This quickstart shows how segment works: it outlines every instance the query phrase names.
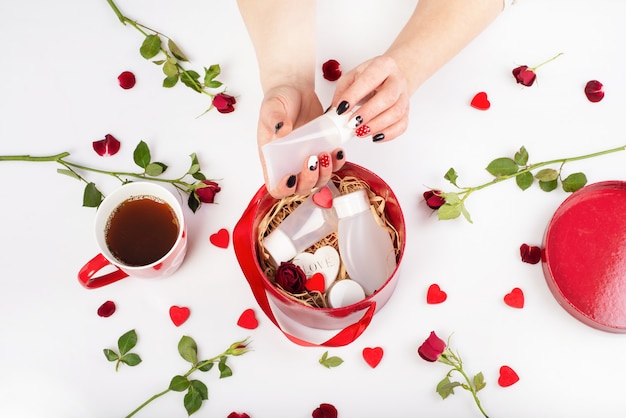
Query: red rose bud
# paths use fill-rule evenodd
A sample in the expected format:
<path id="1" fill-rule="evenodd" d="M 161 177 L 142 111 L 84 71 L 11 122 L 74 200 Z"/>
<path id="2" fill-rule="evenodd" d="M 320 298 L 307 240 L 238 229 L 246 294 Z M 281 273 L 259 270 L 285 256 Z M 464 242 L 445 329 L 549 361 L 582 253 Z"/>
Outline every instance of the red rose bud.
<path id="1" fill-rule="evenodd" d="M 434 331 L 431 331 L 430 335 L 418 349 L 418 354 L 425 360 L 430 362 L 434 362 L 438 360 L 439 356 L 443 353 L 446 348 L 446 343 L 436 335 Z"/>
<path id="2" fill-rule="evenodd" d="M 300 267 L 294 264 L 287 262 L 281 262 L 276 271 L 275 278 L 276 283 L 283 289 L 288 292 L 296 294 L 306 292 L 304 284 L 306 280 L 306 275 Z"/>
<path id="3" fill-rule="evenodd" d="M 423 196 L 426 203 L 431 209 L 437 210 L 446 203 L 445 198 L 440 190 L 429 190 L 424 192 Z"/>
<path id="4" fill-rule="evenodd" d="M 135 76 L 132 72 L 128 71 L 123 71 L 118 77 L 118 81 L 120 86 L 124 89 L 129 89 L 135 86 L 136 80 Z"/>
<path id="5" fill-rule="evenodd" d="M 104 303 L 98 308 L 97 313 L 100 317 L 109 317 L 114 313 L 116 309 L 116 304 L 112 301 L 107 301 Z"/>
<path id="6" fill-rule="evenodd" d="M 212 103 L 215 108 L 221 113 L 230 113 L 235 110 L 234 105 L 236 101 L 235 97 L 224 93 L 219 93 L 213 98 Z"/>
<path id="7" fill-rule="evenodd" d="M 533 85 L 536 79 L 536 75 L 533 69 L 529 68 L 525 65 L 514 68 L 512 73 L 516 80 L 518 84 L 521 84 L 528 87 Z"/>
<path id="8" fill-rule="evenodd" d="M 116 138 L 109 134 L 105 134 L 105 139 L 94 141 L 92 143 L 94 151 L 100 156 L 110 156 L 114 155 L 119 151 L 121 144 Z"/>
<path id="9" fill-rule="evenodd" d="M 589 101 L 593 102 L 597 102 L 601 101 L 604 97 L 604 92 L 602 83 L 596 80 L 592 80 L 587 82 L 584 90 L 585 94 Z"/>
<path id="10" fill-rule="evenodd" d="M 541 259 L 541 249 L 536 246 L 530 246 L 525 243 L 520 246 L 520 255 L 523 262 L 531 264 L 538 264 Z"/>
<path id="11" fill-rule="evenodd" d="M 331 404 L 326 403 L 322 403 L 320 406 L 313 411 L 312 416 L 314 418 L 338 418 L 338 412 L 336 408 Z"/>
<path id="12" fill-rule="evenodd" d="M 195 192 L 202 203 L 214 203 L 214 199 L 216 194 L 221 191 L 221 187 L 216 182 L 207 180 L 202 180 L 196 187 Z"/>
<path id="13" fill-rule="evenodd" d="M 339 62 L 333 59 L 332 59 L 325 62 L 322 66 L 323 76 L 326 80 L 331 81 L 336 81 L 341 77 L 342 73 Z"/>

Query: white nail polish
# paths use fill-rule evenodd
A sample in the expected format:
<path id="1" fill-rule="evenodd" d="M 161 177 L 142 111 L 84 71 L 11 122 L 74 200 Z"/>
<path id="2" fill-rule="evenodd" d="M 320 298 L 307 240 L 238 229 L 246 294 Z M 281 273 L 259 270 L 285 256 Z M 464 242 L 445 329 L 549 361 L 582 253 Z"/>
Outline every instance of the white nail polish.
<path id="1" fill-rule="evenodd" d="M 351 119 L 349 120 L 348 125 L 350 128 L 354 129 L 358 127 L 363 123 L 363 119 L 360 115 L 356 115 Z"/>
<path id="2" fill-rule="evenodd" d="M 314 171 L 317 169 L 318 165 L 318 157 L 316 156 L 312 156 L 308 158 L 307 165 L 310 171 Z"/>

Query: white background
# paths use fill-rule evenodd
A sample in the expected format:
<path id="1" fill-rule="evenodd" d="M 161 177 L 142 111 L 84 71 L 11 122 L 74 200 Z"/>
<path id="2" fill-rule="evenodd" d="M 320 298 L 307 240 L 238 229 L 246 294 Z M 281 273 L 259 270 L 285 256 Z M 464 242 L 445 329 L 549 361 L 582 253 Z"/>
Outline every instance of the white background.
<path id="1" fill-rule="evenodd" d="M 220 62 L 223 73 L 219 78 L 237 98 L 236 112 L 224 116 L 214 111 L 197 119 L 208 105 L 207 98 L 180 86 L 170 90 L 161 88 L 161 71 L 138 55 L 142 35 L 119 22 L 105 1 L 4 1 L 0 7 L 1 62 L 0 71 L 0 154 L 48 155 L 68 150 L 72 161 L 109 169 L 133 170 L 132 149 L 142 139 L 150 145 L 154 159 L 168 163 L 171 176 L 187 171 L 189 154 L 197 151 L 204 173 L 222 184 L 215 205 L 205 205 L 194 215 L 188 210 L 189 250 L 183 267 L 170 279 L 151 281 L 128 279 L 102 289 L 86 290 L 77 283 L 76 273 L 97 251 L 92 230 L 95 210 L 81 207 L 83 184 L 56 173 L 56 164 L 0 162 L 2 191 L 0 216 L 0 415 L 10 417 L 123 417 L 153 394 L 166 388 L 171 377 L 188 369 L 175 348 L 182 334 L 197 340 L 201 358 L 216 355 L 233 342 L 251 336 L 254 351 L 232 360 L 233 377 L 219 381 L 215 372 L 196 376 L 209 385 L 209 397 L 196 416 L 226 417 L 232 411 L 247 412 L 252 418 L 307 417 L 322 401 L 336 405 L 342 418 L 480 416 L 468 393 L 461 391 L 442 401 L 434 389 L 447 370 L 445 365 L 425 363 L 415 351 L 433 329 L 460 352 L 470 375 L 482 370 L 488 385 L 479 395 L 491 417 L 623 417 L 626 401 L 623 395 L 625 336 L 598 331 L 579 322 L 558 305 L 546 285 L 540 266 L 520 262 L 520 244 L 540 245 L 545 227 L 566 194 L 560 190 L 547 194 L 534 187 L 522 193 L 511 181 L 473 194 L 466 202 L 475 224 L 460 220 L 438 222 L 420 199 L 427 187 L 451 188 L 441 176 L 453 165 L 462 185 L 476 185 L 491 179 L 483 168 L 495 157 L 510 156 L 525 144 L 532 162 L 578 155 L 624 145 L 623 125 L 626 93 L 624 50 L 626 5 L 623 1 L 520 1 L 413 95 L 410 128 L 400 139 L 384 145 L 358 140 L 345 149 L 348 159 L 379 174 L 398 195 L 406 217 L 407 243 L 397 291 L 356 343 L 328 351 L 345 362 L 331 371 L 317 364 L 325 348 L 304 348 L 289 342 L 259 310 L 231 250 L 211 246 L 208 237 L 222 227 L 231 231 L 262 181 L 255 142 L 256 118 L 261 97 L 254 53 L 234 2 L 118 0 L 123 13 L 174 38 L 197 69 Z M 319 1 L 318 65 L 331 58 L 339 60 L 345 70 L 385 50 L 412 10 L 415 2 L 333 1 Z M 101 353 L 129 329 L 137 329 L 142 364 L 116 371 Z M 566 166 L 566 171 L 584 171 L 591 182 L 624 178 L 624 155 L 620 153 Z M 181 394 L 169 394 L 145 408 L 140 417 L 186 417 Z M 537 83 L 528 89 L 515 83 L 510 70 L 519 65 L 535 65 L 563 51 L 564 55 L 539 70 Z M 123 143 L 119 154 L 106 160 L 94 153 L 90 144 L 110 132 Z M 590 79 L 603 81 L 607 95 L 601 103 L 589 103 L 582 90 Z M 499 366 L 506 364 L 517 370 L 521 381 L 507 389 L 497 386 Z M 521 287 L 527 299 L 523 309 L 508 308 L 501 298 L 514 287 Z M 251 332 L 235 325 L 240 313 L 254 307 L 261 325 Z M 428 306 L 425 295 L 430 283 L 437 283 L 449 294 L 446 303 Z M 363 347 L 383 347 L 384 360 L 373 370 L 362 360 Z M 177 329 L 167 313 L 172 304 L 191 308 L 190 319 Z M 138 82 L 132 90 L 119 89 L 116 76 L 125 69 L 135 72 Z M 487 91 L 492 107 L 483 113 L 468 105 L 478 91 Z M 95 311 L 106 300 L 114 300 L 118 308 L 111 318 L 100 318 Z M 318 88 L 322 102 L 328 104 L 334 86 L 319 75 Z M 105 194 L 118 186 L 114 180 L 90 175 Z"/>

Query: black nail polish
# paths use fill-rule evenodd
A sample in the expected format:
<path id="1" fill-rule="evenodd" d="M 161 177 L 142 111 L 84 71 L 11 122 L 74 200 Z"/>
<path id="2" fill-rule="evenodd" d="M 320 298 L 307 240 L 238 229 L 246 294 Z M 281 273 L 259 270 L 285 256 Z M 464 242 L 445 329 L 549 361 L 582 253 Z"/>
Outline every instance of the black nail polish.
<path id="1" fill-rule="evenodd" d="M 295 175 L 291 175 L 288 179 L 286 184 L 288 188 L 292 188 L 295 186 L 296 182 L 297 179 Z"/>
<path id="2" fill-rule="evenodd" d="M 339 115 L 341 115 L 347 111 L 350 106 L 350 105 L 347 101 L 343 100 L 338 106 L 336 112 Z"/>
<path id="3" fill-rule="evenodd" d="M 275 133 L 279 133 L 278 132 L 283 126 L 283 122 L 278 122 L 275 126 Z"/>
<path id="4" fill-rule="evenodd" d="M 339 160 L 343 160 L 344 158 L 344 152 L 341 150 L 339 150 L 336 154 L 336 159 Z"/>
<path id="5" fill-rule="evenodd" d="M 332 107 L 332 105 L 330 105 L 324 112 L 325 115 Z"/>
<path id="6" fill-rule="evenodd" d="M 372 139 L 374 141 L 372 142 L 377 142 L 382 141 L 385 137 L 383 133 L 379 133 L 379 134 L 374 135 Z"/>

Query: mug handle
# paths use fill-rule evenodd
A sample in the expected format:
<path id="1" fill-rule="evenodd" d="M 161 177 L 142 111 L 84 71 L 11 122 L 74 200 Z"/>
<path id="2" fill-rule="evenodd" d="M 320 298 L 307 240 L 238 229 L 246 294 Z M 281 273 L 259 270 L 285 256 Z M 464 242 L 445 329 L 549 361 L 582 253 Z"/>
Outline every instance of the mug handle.
<path id="1" fill-rule="evenodd" d="M 255 211 L 259 202 L 254 200 L 250 204 L 233 230 L 233 241 L 235 253 L 245 277 L 257 302 L 265 314 L 288 339 L 297 344 L 303 346 L 341 347 L 349 344 L 357 339 L 369 325 L 375 312 L 376 302 L 371 301 L 362 318 L 343 329 L 327 341 L 317 344 L 306 341 L 289 334 L 281 328 L 272 311 L 262 280 L 262 274 L 256 264 L 255 243 L 247 236 L 250 232 Z"/>
<path id="2" fill-rule="evenodd" d="M 78 274 L 79 281 L 85 288 L 92 289 L 102 287 L 122 279 L 129 275 L 115 266 L 116 270 L 100 276 L 94 277 L 95 274 L 103 268 L 112 264 L 100 253 L 99 253 L 82 267 Z"/>

